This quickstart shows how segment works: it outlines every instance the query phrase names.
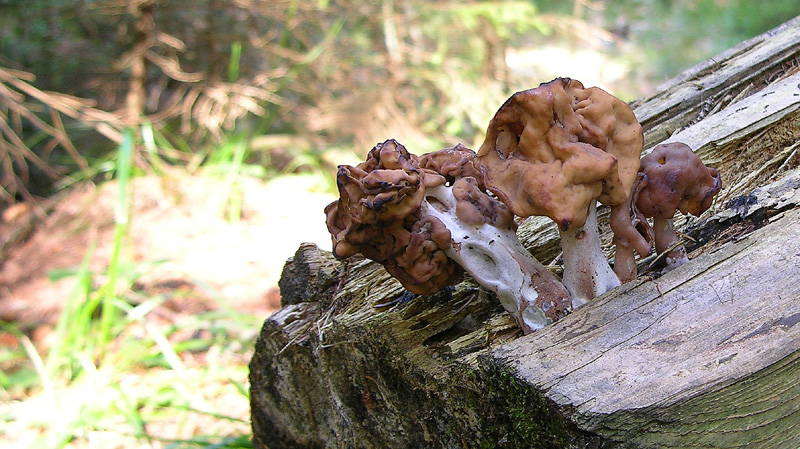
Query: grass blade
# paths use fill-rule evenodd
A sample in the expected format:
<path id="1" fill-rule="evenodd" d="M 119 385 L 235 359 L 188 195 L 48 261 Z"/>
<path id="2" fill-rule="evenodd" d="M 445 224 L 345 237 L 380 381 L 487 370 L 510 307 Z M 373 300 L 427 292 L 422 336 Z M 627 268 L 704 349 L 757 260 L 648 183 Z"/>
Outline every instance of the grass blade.
<path id="1" fill-rule="evenodd" d="M 90 319 L 95 307 L 89 299 L 92 280 L 92 274 L 89 267 L 90 262 L 94 253 L 95 243 L 93 242 L 88 249 L 77 272 L 77 282 L 75 287 L 68 297 L 65 305 L 55 329 L 55 340 L 49 351 L 46 365 L 51 376 L 56 375 L 58 370 L 62 366 L 67 354 L 74 354 L 83 350 L 79 342 L 87 337 L 84 331 L 89 324 L 84 322 L 86 316 Z"/>
<path id="2" fill-rule="evenodd" d="M 121 253 L 123 241 L 128 229 L 129 217 L 128 205 L 129 189 L 129 181 L 131 173 L 134 145 L 134 131 L 128 127 L 124 132 L 122 142 L 119 148 L 115 173 L 118 185 L 118 196 L 115 209 L 115 228 L 112 253 L 108 271 L 108 281 L 99 291 L 100 299 L 102 306 L 101 326 L 99 338 L 99 346 L 104 349 L 111 339 L 111 326 L 117 317 L 114 301 L 118 294 L 118 284 L 121 268 Z"/>

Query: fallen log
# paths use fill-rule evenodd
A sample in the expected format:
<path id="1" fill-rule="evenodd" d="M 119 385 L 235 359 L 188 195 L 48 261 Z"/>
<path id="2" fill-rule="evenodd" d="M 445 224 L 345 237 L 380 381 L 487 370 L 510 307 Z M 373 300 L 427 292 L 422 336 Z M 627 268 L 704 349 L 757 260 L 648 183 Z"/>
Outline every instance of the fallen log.
<path id="1" fill-rule="evenodd" d="M 524 337 L 493 296 L 468 278 L 452 291 L 417 298 L 404 307 L 381 307 L 404 293 L 400 285 L 377 264 L 367 260 L 336 261 L 329 252 L 305 243 L 286 264 L 280 285 L 283 307 L 265 321 L 251 364 L 251 407 L 256 448 L 320 447 L 504 447 L 783 448 L 800 446 L 800 253 L 800 156 L 796 155 L 800 131 L 800 73 L 789 62 L 800 57 L 800 17 L 681 75 L 654 97 L 635 106 L 650 147 L 666 139 L 685 139 L 704 160 L 722 173 L 725 186 L 713 208 L 698 220 L 678 222 L 693 261 L 663 275 L 650 269 L 650 259 L 640 261 L 640 279 L 605 294 L 552 325 Z M 521 226 L 520 239 L 545 265 L 557 257 L 557 231 L 534 219 Z"/>

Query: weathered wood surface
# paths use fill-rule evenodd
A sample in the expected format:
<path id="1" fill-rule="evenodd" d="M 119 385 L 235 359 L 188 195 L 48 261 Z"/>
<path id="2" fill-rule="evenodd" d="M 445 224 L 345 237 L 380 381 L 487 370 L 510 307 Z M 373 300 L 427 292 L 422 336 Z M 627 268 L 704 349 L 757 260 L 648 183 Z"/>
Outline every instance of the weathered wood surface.
<path id="1" fill-rule="evenodd" d="M 800 57 L 799 19 L 742 45 L 670 83 L 665 91 L 636 108 L 651 145 L 679 131 L 698 138 L 699 155 L 721 171 L 726 188 L 706 218 L 680 224 L 697 241 L 688 243 L 693 262 L 662 276 L 646 271 L 648 259 L 639 264 L 647 276 L 603 296 L 546 329 L 521 337 L 513 322 L 492 297 L 467 278 L 452 292 L 417 298 L 403 308 L 375 306 L 398 297 L 403 289 L 376 264 L 365 260 L 345 264 L 312 245 L 303 245 L 287 264 L 280 284 L 284 307 L 265 322 L 251 364 L 251 396 L 255 447 L 503 447 L 792 448 L 800 446 L 800 173 L 797 143 L 800 138 L 800 87 L 788 62 Z M 530 219 L 521 229 L 521 239 L 545 265 L 559 252 L 548 226 Z M 789 101 L 761 116 L 752 111 L 765 109 L 760 101 L 778 95 Z M 731 82 L 719 81 L 714 73 L 722 73 Z"/>
<path id="2" fill-rule="evenodd" d="M 512 371 L 564 409 L 580 427 L 626 442 L 657 443 L 658 447 L 737 447 L 756 444 L 769 447 L 800 447 L 800 290 L 800 210 L 793 209 L 781 218 L 738 241 L 698 257 L 694 261 L 655 280 L 643 280 L 624 291 L 605 297 L 529 338 L 521 338 L 495 349 L 492 354 Z M 759 373 L 780 361 L 782 368 L 776 372 Z"/>
<path id="3" fill-rule="evenodd" d="M 669 137 L 677 131 L 699 121 L 748 94 L 774 81 L 777 76 L 797 66 L 798 48 L 800 44 L 800 16 L 770 31 L 736 46 L 686 71 L 659 87 L 660 92 L 646 100 L 634 103 L 636 116 L 645 129 L 645 148 L 650 148 Z"/>

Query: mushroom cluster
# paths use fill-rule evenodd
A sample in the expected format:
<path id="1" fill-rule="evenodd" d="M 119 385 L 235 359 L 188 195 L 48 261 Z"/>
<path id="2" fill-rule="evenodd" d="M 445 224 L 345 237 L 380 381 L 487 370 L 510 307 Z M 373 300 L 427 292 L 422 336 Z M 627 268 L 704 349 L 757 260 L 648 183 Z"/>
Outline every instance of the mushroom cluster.
<path id="1" fill-rule="evenodd" d="M 560 78 L 533 89 L 516 93 L 503 104 L 490 123 L 478 156 L 485 169 L 486 188 L 496 195 L 519 217 L 547 216 L 556 222 L 560 231 L 564 265 L 563 282 L 572 297 L 572 306 L 577 307 L 620 284 L 601 250 L 596 215 L 596 201 L 612 207 L 624 206 L 636 179 L 643 142 L 642 129 L 628 105 L 599 88 L 585 88 L 580 82 L 566 78 Z"/>
<path id="2" fill-rule="evenodd" d="M 462 272 L 460 267 L 447 257 L 444 251 L 450 244 L 450 234 L 439 221 L 420 217 L 420 206 L 424 200 L 426 187 L 443 183 L 444 179 L 437 173 L 419 168 L 417 158 L 393 139 L 372 148 L 364 162 L 354 167 L 345 165 L 339 166 L 337 180 L 340 199 L 326 206 L 327 225 L 333 239 L 333 254 L 338 258 L 346 258 L 359 253 L 381 264 L 410 291 L 419 294 L 431 294 L 458 281 Z"/>
<path id="3" fill-rule="evenodd" d="M 635 277 L 634 249 L 641 256 L 648 256 L 654 243 L 660 260 L 668 270 L 684 264 L 689 260 L 679 235 L 673 227 L 673 218 L 676 212 L 699 216 L 711 206 L 714 197 L 721 188 L 721 178 L 718 171 L 705 165 L 689 146 L 678 142 L 657 145 L 651 153 L 642 158 L 638 181 L 625 214 L 612 215 L 612 228 L 615 233 L 616 252 L 615 271 L 623 283 Z M 654 219 L 651 228 L 646 218 Z"/>
<path id="4" fill-rule="evenodd" d="M 326 207 L 327 225 L 332 235 L 334 256 L 343 259 L 359 253 L 381 264 L 413 294 L 432 294 L 457 282 L 464 271 L 495 294 L 525 334 L 542 327 L 636 275 L 634 252 L 644 256 L 651 254 L 653 243 L 670 268 L 689 260 L 671 223 L 675 210 L 698 215 L 707 209 L 721 185 L 718 171 L 705 167 L 697 156 L 684 144 L 663 144 L 640 160 L 643 144 L 642 128 L 628 105 L 599 88 L 586 88 L 577 80 L 559 78 L 536 88 L 516 93 L 502 105 L 489 124 L 484 141 L 477 153 L 461 145 L 416 157 L 394 139 L 374 146 L 363 163 L 353 166 L 341 165 L 336 176 L 340 198 Z M 564 267 L 562 281 L 535 260 L 517 239 L 514 217 L 547 216 L 557 224 L 561 237 Z M 597 202 L 611 207 L 611 223 L 617 254 L 613 271 L 601 249 L 597 218 Z"/>
<path id="5" fill-rule="evenodd" d="M 531 256 L 518 240 L 513 215 L 504 204 L 486 194 L 483 186 L 481 170 L 474 152 L 460 145 L 417 158 L 396 141 L 388 140 L 370 151 L 366 161 L 355 167 L 340 165 L 337 180 L 340 198 L 326 207 L 327 225 L 333 237 L 333 253 L 339 259 L 359 253 L 380 263 L 410 291 L 419 294 L 430 294 L 455 283 L 464 268 L 483 286 L 494 292 L 525 333 L 538 329 L 565 315 L 570 309 L 569 295 L 557 278 Z"/>

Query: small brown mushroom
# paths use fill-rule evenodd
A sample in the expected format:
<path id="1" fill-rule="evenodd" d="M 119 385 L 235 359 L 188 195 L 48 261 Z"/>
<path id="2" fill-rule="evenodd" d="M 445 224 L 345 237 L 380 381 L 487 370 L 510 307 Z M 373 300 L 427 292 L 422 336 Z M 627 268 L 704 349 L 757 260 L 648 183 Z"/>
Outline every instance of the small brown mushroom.
<path id="1" fill-rule="evenodd" d="M 651 153 L 642 158 L 638 183 L 634 188 L 633 197 L 624 211 L 612 211 L 611 223 L 616 247 L 615 271 L 623 282 L 633 279 L 636 274 L 634 251 L 643 257 L 650 254 L 654 243 L 662 264 L 670 270 L 689 261 L 685 248 L 680 242 L 680 237 L 673 227 L 673 218 L 676 210 L 698 216 L 710 207 L 714 196 L 721 189 L 721 179 L 717 170 L 705 166 L 689 146 L 679 142 L 657 145 Z M 645 218 L 653 218 L 653 225 L 648 224 Z"/>
<path id="2" fill-rule="evenodd" d="M 545 215 L 554 220 L 560 229 L 564 263 L 564 283 L 572 297 L 572 306 L 576 307 L 620 284 L 600 248 L 596 216 L 596 201 L 614 207 L 624 205 L 636 178 L 643 141 L 641 127 L 628 105 L 599 88 L 585 89 L 580 82 L 566 78 L 560 78 L 533 89 L 516 93 L 503 104 L 490 123 L 485 140 L 477 153 L 484 170 L 485 186 L 519 216 Z"/>
<path id="3" fill-rule="evenodd" d="M 431 294 L 455 282 L 463 267 L 482 285 L 494 292 L 526 334 L 560 318 L 569 311 L 569 295 L 555 276 L 533 258 L 517 240 L 513 216 L 505 205 L 485 193 L 481 180 L 481 170 L 474 152 L 461 145 L 417 158 L 393 139 L 374 147 L 365 162 L 356 167 L 340 166 L 338 182 L 340 199 L 326 207 L 327 223 L 333 239 L 334 256 L 342 258 L 359 252 L 380 263 L 410 291 L 420 294 Z"/>
<path id="4" fill-rule="evenodd" d="M 653 226 L 655 245 L 658 254 L 663 255 L 663 262 L 669 270 L 688 262 L 685 248 L 680 242 L 680 237 L 673 227 L 673 218 L 676 211 L 699 216 L 711 206 L 714 197 L 721 188 L 721 177 L 717 170 L 705 166 L 688 145 L 678 142 L 657 145 L 650 154 L 642 158 L 640 171 L 645 175 L 648 181 L 645 187 L 641 189 L 636 205 L 644 216 L 653 218 Z"/>

